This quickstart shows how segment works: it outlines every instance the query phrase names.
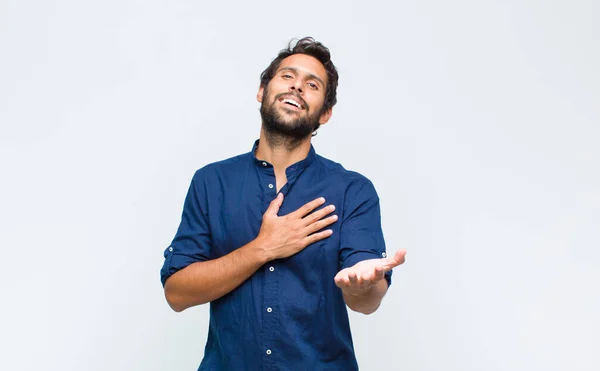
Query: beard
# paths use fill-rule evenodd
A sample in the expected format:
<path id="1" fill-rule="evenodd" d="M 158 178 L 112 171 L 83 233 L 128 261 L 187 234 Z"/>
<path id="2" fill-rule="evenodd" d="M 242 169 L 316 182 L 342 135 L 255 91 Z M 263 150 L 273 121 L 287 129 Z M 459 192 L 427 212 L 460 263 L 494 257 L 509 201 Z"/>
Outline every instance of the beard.
<path id="1" fill-rule="evenodd" d="M 263 101 L 260 108 L 260 112 L 265 133 L 268 141 L 273 145 L 277 146 L 284 145 L 289 150 L 295 149 L 303 142 L 308 139 L 319 126 L 320 111 L 312 115 L 299 116 L 295 118 L 291 114 L 289 118 L 285 118 L 276 105 L 279 104 L 279 97 L 288 93 L 283 93 L 276 96 L 270 101 L 268 91 L 265 87 Z M 307 111 L 309 108 L 303 100 L 302 103 Z M 265 101 L 271 102 L 265 105 Z"/>

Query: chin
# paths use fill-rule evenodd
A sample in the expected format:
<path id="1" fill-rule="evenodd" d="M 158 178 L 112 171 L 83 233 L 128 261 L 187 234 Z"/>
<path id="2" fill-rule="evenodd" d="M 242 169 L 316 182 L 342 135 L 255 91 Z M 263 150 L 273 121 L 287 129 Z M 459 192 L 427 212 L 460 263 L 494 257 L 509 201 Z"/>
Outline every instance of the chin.
<path id="1" fill-rule="evenodd" d="M 284 116 L 293 117 L 296 119 L 297 119 L 302 116 L 303 116 L 304 111 L 294 111 L 290 109 L 288 109 L 284 107 L 280 107 L 278 111 L 279 111 L 280 116 Z"/>
<path id="2" fill-rule="evenodd" d="M 300 115 L 300 112 L 291 112 L 284 109 L 281 110 L 277 112 L 277 117 L 279 121 L 288 124 L 292 124 L 300 120 L 304 119 L 304 115 Z"/>

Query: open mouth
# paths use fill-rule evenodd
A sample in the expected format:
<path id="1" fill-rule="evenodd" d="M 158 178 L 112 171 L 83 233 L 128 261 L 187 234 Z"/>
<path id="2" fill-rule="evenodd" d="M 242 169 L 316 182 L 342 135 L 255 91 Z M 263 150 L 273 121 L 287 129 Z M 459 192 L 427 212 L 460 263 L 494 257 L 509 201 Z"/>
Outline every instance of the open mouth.
<path id="1" fill-rule="evenodd" d="M 286 97 L 281 97 L 278 101 L 282 103 L 287 106 L 288 106 L 293 109 L 303 110 L 304 106 L 299 101 L 292 97 L 288 96 Z"/>

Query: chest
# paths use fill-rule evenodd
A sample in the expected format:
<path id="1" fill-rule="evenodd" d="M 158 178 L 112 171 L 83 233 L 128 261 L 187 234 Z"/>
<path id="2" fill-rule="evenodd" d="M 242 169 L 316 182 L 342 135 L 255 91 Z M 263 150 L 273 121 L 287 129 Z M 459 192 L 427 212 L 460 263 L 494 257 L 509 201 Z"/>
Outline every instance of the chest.
<path id="1" fill-rule="evenodd" d="M 263 215 L 277 194 L 275 180 L 271 184 L 270 179 L 257 178 L 250 181 L 241 182 L 223 187 L 229 191 L 210 196 L 209 216 L 212 242 L 211 258 L 219 258 L 245 245 L 257 237 L 260 231 Z M 309 202 L 321 197 L 326 199 L 325 206 L 332 204 L 336 207 L 335 214 L 340 215 L 343 202 L 341 193 L 323 181 L 302 182 L 300 179 L 292 183 L 285 184 L 280 191 L 284 194 L 284 200 L 278 214 L 280 217 L 290 214 Z M 340 220 L 328 227 L 333 230 L 333 235 L 310 246 L 289 259 L 301 259 L 303 264 L 322 260 L 335 261 L 339 258 L 340 233 Z"/>

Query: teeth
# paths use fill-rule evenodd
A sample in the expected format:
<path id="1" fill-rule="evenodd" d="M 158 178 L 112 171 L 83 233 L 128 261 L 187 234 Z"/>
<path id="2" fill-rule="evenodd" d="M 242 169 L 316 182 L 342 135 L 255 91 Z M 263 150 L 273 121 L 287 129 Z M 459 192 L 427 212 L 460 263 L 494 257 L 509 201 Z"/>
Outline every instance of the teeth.
<path id="1" fill-rule="evenodd" d="M 300 108 L 300 104 L 297 102 L 293 100 L 289 99 L 284 99 L 284 101 L 283 102 L 292 104 L 298 108 Z"/>

